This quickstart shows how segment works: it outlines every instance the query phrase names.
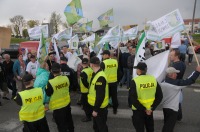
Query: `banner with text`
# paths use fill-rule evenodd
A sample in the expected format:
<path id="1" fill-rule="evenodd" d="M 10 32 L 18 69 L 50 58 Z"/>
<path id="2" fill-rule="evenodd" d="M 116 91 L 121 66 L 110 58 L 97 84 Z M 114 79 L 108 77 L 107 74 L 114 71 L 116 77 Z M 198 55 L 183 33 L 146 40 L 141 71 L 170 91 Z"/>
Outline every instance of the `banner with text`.
<path id="1" fill-rule="evenodd" d="M 44 38 L 48 38 L 48 25 L 40 25 L 42 26 L 37 26 L 33 28 L 28 29 L 28 32 L 30 39 L 40 39 L 41 34 L 41 30 L 43 32 Z"/>

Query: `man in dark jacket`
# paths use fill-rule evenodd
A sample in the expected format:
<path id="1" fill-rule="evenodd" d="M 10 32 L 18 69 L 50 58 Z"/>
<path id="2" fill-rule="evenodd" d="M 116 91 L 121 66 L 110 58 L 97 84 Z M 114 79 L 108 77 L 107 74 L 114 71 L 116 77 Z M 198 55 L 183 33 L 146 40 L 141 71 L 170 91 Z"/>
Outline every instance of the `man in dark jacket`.
<path id="1" fill-rule="evenodd" d="M 69 90 L 71 91 L 73 89 L 74 85 L 74 74 L 72 70 L 67 64 L 67 58 L 65 57 L 61 57 L 60 60 L 61 71 L 61 75 L 64 75 L 68 77 L 70 82 Z"/>
<path id="2" fill-rule="evenodd" d="M 172 67 L 167 68 L 166 73 L 167 71 L 167 76 L 165 80 L 161 85 L 162 90 L 163 94 L 163 98 L 162 102 L 164 117 L 164 125 L 162 131 L 163 132 L 173 132 L 173 130 L 175 126 L 177 120 L 179 107 L 179 101 L 181 93 L 181 90 L 186 87 L 185 86 L 193 84 L 198 77 L 199 77 L 200 71 L 200 66 L 198 66 L 194 72 L 186 79 L 185 80 L 181 79 L 177 79 L 177 74 L 181 71 L 174 69 L 176 68 Z"/>

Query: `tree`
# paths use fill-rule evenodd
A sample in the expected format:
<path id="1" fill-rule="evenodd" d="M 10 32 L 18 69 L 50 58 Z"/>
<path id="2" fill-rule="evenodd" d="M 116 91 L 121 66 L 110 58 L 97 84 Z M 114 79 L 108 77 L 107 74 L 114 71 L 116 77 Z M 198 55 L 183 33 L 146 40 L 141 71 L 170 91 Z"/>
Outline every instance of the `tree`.
<path id="1" fill-rule="evenodd" d="M 22 29 L 25 25 L 25 21 L 23 16 L 19 15 L 17 15 L 12 18 L 10 18 L 10 22 L 13 24 L 14 28 L 14 29 L 16 32 L 16 36 L 22 36 Z"/>
<path id="2" fill-rule="evenodd" d="M 50 25 L 52 25 L 54 33 L 58 33 L 59 29 L 59 25 L 62 23 L 61 19 L 61 15 L 60 14 L 56 14 L 55 10 L 54 12 L 52 12 L 50 19 Z"/>
<path id="3" fill-rule="evenodd" d="M 39 24 L 39 20 L 29 20 L 27 23 L 27 26 L 28 24 L 29 28 L 33 28 L 34 26 L 38 26 Z"/>
<path id="4" fill-rule="evenodd" d="M 25 38 L 29 37 L 28 30 L 26 29 L 24 29 L 22 33 L 24 38 Z"/>

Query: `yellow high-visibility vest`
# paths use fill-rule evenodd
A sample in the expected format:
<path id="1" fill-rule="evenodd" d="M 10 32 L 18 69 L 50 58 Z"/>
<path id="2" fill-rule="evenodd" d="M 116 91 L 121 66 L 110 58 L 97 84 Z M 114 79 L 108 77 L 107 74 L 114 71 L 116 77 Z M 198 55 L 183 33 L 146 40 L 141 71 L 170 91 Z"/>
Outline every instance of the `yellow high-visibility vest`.
<path id="1" fill-rule="evenodd" d="M 88 103 L 92 106 L 96 105 L 95 104 L 96 98 L 96 94 L 95 85 L 102 85 L 101 82 L 97 82 L 97 79 L 102 76 L 103 77 L 106 79 L 106 81 L 107 82 L 107 81 L 105 73 L 102 71 L 101 71 L 97 73 L 93 79 L 90 86 L 89 90 L 88 99 Z M 102 104 L 101 104 L 100 108 L 103 108 L 107 107 L 109 100 L 108 85 L 108 83 L 107 83 L 106 83 L 106 87 L 105 92 L 105 97 Z"/>
<path id="2" fill-rule="evenodd" d="M 50 110 L 54 110 L 62 108 L 68 105 L 70 102 L 69 86 L 70 84 L 69 80 L 67 76 L 58 76 L 54 78 L 53 79 L 49 80 L 49 82 L 53 88 L 53 92 L 54 91 L 51 97 L 50 96 L 49 108 Z"/>
<path id="3" fill-rule="evenodd" d="M 151 106 L 153 103 L 155 99 L 155 95 L 157 86 L 157 82 L 154 76 L 148 75 L 141 75 L 135 78 L 132 79 L 135 81 L 137 94 L 139 102 L 148 110 L 151 110 Z M 135 110 L 137 109 L 132 105 L 132 109 Z"/>
<path id="4" fill-rule="evenodd" d="M 21 109 L 19 113 L 20 122 L 21 121 L 33 122 L 41 119 L 44 118 L 45 114 L 45 111 L 43 103 L 43 93 L 42 88 L 32 88 L 34 89 L 27 90 L 20 92 L 19 93 L 20 96 L 22 100 L 22 104 Z"/>
<path id="5" fill-rule="evenodd" d="M 108 81 L 108 83 L 112 83 L 117 82 L 117 74 L 118 64 L 117 60 L 113 59 L 107 59 L 102 62 L 105 64 L 105 68 L 104 71 L 107 77 Z"/>
<path id="6" fill-rule="evenodd" d="M 82 72 L 85 72 L 87 76 L 87 82 L 90 83 L 92 76 L 93 70 L 89 67 L 84 69 L 83 68 Z M 80 81 L 80 87 L 81 93 L 88 93 L 89 89 L 90 88 L 86 88 L 83 84 L 81 78 Z"/>

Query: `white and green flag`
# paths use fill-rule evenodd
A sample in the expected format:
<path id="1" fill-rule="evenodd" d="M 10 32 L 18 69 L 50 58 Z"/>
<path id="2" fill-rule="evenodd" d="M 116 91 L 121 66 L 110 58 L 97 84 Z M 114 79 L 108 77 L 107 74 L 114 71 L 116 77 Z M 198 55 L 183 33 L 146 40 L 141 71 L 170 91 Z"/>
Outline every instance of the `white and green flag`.
<path id="1" fill-rule="evenodd" d="M 125 31 L 124 32 L 122 36 L 123 36 L 122 39 L 122 41 L 127 41 L 128 40 L 135 39 L 137 37 L 138 31 L 138 26 L 131 28 Z"/>
<path id="2" fill-rule="evenodd" d="M 79 40 L 78 35 L 76 35 L 72 37 L 69 41 L 69 45 L 70 49 L 78 49 Z"/>
<path id="3" fill-rule="evenodd" d="M 121 38 L 121 29 L 119 25 L 117 26 L 116 26 L 112 28 L 107 32 L 105 36 L 103 36 L 103 38 L 98 42 L 98 46 L 100 44 L 105 44 L 103 43 L 109 42 L 109 45 L 110 43 L 112 47 L 117 48 Z"/>
<path id="4" fill-rule="evenodd" d="M 53 36 L 56 40 L 69 39 L 72 37 L 72 27 L 68 27 L 70 28 L 67 28 L 64 30 L 58 33 Z"/>
<path id="5" fill-rule="evenodd" d="M 139 41 L 136 48 L 135 60 L 134 61 L 134 66 L 138 66 L 136 65 L 140 62 L 145 62 L 146 58 L 145 60 L 145 54 L 144 56 L 145 52 L 145 48 L 146 38 L 145 32 L 143 32 L 140 37 Z M 137 76 L 136 71 L 136 69 L 133 69 L 133 77 L 136 77 Z"/>

